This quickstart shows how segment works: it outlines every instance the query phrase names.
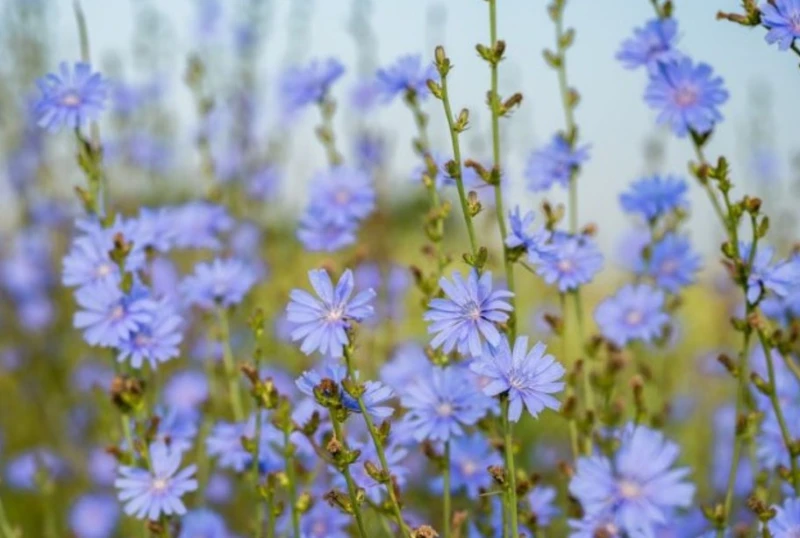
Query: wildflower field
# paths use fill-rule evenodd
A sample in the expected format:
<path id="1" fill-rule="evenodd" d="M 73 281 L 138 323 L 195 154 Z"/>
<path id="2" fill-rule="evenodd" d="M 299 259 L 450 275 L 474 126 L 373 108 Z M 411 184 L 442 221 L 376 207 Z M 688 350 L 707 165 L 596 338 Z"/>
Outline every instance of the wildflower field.
<path id="1" fill-rule="evenodd" d="M 607 0 L 643 15 L 615 34 L 611 6 L 587 35 L 570 17 L 590 0 L 430 0 L 426 28 L 406 25 L 404 54 L 384 59 L 377 47 L 395 38 L 395 24 L 374 25 L 373 14 L 420 10 L 411 0 L 207 0 L 156 1 L 1 0 L 0 5 L 0 442 L 0 538 L 560 538 L 799 538 L 800 532 L 800 249 L 795 242 L 797 194 L 780 168 L 796 131 L 797 101 L 776 116 L 791 131 L 775 145 L 764 99 L 731 105 L 745 89 L 708 61 L 692 32 L 717 25 L 746 45 L 724 44 L 741 62 L 730 73 L 739 82 L 752 66 L 749 54 L 770 58 L 771 84 L 794 91 L 800 58 L 800 0 Z M 606 107 L 571 61 L 586 38 L 614 91 L 638 91 L 595 141 L 596 110 Z M 594 163 L 645 163 L 602 202 L 590 171 Z M 547 49 L 510 59 L 521 25 L 503 26 L 518 17 L 549 33 Z M 354 55 L 308 54 L 307 43 L 348 40 Z M 554 89 L 537 103 L 523 73 L 536 64 L 535 85 Z M 635 139 L 625 129 L 631 115 L 642 120 L 653 137 Z M 346 24 L 308 21 L 336 3 Z M 272 27 L 287 35 L 286 57 L 274 62 Z M 727 143 L 726 129 L 745 132 L 744 148 Z M 127 16 L 132 43 L 113 38 Z M 606 156 L 607 136 L 625 149 Z M 455 12 L 458 35 L 443 31 Z M 172 33 L 181 26 L 188 38 L 179 46 Z M 687 159 L 665 158 L 667 145 Z"/>

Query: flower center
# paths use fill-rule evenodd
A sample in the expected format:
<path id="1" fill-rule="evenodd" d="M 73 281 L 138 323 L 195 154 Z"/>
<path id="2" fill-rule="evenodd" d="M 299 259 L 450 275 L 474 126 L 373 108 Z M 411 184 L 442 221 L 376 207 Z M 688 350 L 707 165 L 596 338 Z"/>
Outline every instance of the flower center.
<path id="1" fill-rule="evenodd" d="M 627 500 L 633 500 L 638 498 L 642 495 L 642 490 L 639 484 L 629 480 L 622 480 L 619 484 L 618 488 L 619 494 L 621 497 Z"/>
<path id="2" fill-rule="evenodd" d="M 148 345 L 152 340 L 150 336 L 143 333 L 140 333 L 135 336 L 134 340 L 135 344 L 139 347 L 144 347 Z"/>
<path id="3" fill-rule="evenodd" d="M 561 259 L 557 264 L 557 268 L 563 273 L 569 273 L 573 271 L 574 266 L 571 260 L 565 259 Z"/>
<path id="4" fill-rule="evenodd" d="M 101 278 L 107 276 L 113 272 L 114 266 L 109 263 L 103 263 L 97 267 L 96 271 L 96 275 Z"/>
<path id="5" fill-rule="evenodd" d="M 73 91 L 69 91 L 62 96 L 61 100 L 61 104 L 68 107 L 76 107 L 81 104 L 81 99 L 77 92 Z"/>
<path id="6" fill-rule="evenodd" d="M 334 196 L 336 203 L 340 205 L 346 205 L 350 200 L 351 196 L 349 191 L 343 189 L 336 192 Z"/>
<path id="7" fill-rule="evenodd" d="M 344 309 L 340 306 L 330 309 L 325 316 L 325 320 L 329 322 L 334 322 L 338 321 L 342 319 L 344 314 Z"/>
<path id="8" fill-rule="evenodd" d="M 117 320 L 121 319 L 124 315 L 125 311 L 124 307 L 121 305 L 116 305 L 118 306 L 114 307 L 110 314 L 111 319 L 113 320 Z"/>
<path id="9" fill-rule="evenodd" d="M 661 272 L 665 274 L 671 274 L 675 273 L 678 267 L 678 263 L 674 260 L 668 260 L 661 264 Z"/>
<path id="10" fill-rule="evenodd" d="M 687 108 L 696 104 L 698 100 L 698 92 L 696 88 L 692 86 L 682 86 L 684 87 L 677 88 L 674 95 L 675 104 L 682 108 Z"/>
<path id="11" fill-rule="evenodd" d="M 525 386 L 525 379 L 521 376 L 515 372 L 512 372 L 509 377 L 508 382 L 511 387 L 515 389 L 520 390 Z"/>
<path id="12" fill-rule="evenodd" d="M 797 36 L 800 36 L 800 10 L 791 12 L 788 17 L 789 21 L 789 24 L 793 33 Z M 797 536 L 800 538 L 800 534 Z M 800 530 L 797 532 L 800 533 Z"/>
<path id="13" fill-rule="evenodd" d="M 463 463 L 461 467 L 462 473 L 466 476 L 472 476 L 476 472 L 478 468 L 476 464 L 472 460 L 468 460 Z"/>
<path id="14" fill-rule="evenodd" d="M 322 521 L 315 521 L 311 529 L 311 536 L 317 536 L 322 537 L 327 535 L 327 528 L 326 524 Z"/>
<path id="15" fill-rule="evenodd" d="M 641 311 L 635 309 L 630 311 L 625 315 L 625 320 L 628 325 L 635 326 L 640 324 L 643 319 L 643 315 Z"/>
<path id="16" fill-rule="evenodd" d="M 227 290 L 227 286 L 225 282 L 219 281 L 215 283 L 212 288 L 212 291 L 215 297 L 220 297 L 224 296 Z"/>
<path id="17" fill-rule="evenodd" d="M 437 408 L 437 414 L 441 417 L 447 417 L 451 416 L 453 412 L 453 408 L 451 404 L 447 402 L 442 402 Z"/>
<path id="18" fill-rule="evenodd" d="M 166 490 L 169 484 L 167 479 L 163 478 L 155 478 L 152 483 L 152 490 L 156 492 L 162 492 Z"/>

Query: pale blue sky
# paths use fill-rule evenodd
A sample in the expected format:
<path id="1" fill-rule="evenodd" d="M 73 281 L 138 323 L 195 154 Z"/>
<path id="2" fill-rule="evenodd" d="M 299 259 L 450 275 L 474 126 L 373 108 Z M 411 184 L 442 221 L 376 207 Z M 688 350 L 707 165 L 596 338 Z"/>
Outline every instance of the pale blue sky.
<path id="1" fill-rule="evenodd" d="M 569 55 L 569 77 L 584 98 L 577 114 L 583 140 L 592 144 L 592 158 L 581 178 L 582 221 L 593 220 L 601 224 L 601 242 L 607 249 L 627 222 L 618 209 L 617 193 L 643 172 L 643 138 L 654 133 L 654 114 L 642 103 L 645 73 L 625 71 L 613 58 L 621 40 L 653 14 L 648 0 L 569 0 L 566 22 L 577 30 L 577 40 Z M 682 50 L 696 59 L 710 63 L 725 80 L 732 97 L 723 110 L 726 117 L 710 147 L 710 154 L 725 153 L 733 159 L 735 180 L 741 184 L 747 169 L 745 132 L 749 120 L 748 95 L 754 83 L 770 86 L 773 99 L 773 137 L 784 175 L 789 174 L 788 159 L 799 145 L 796 133 L 800 118 L 797 98 L 800 81 L 796 57 L 765 45 L 762 29 L 751 30 L 714 19 L 718 10 L 737 10 L 739 0 L 675 0 Z M 526 154 L 564 124 L 555 75 L 542 61 L 541 50 L 552 45 L 555 32 L 545 12 L 545 0 L 498 0 L 499 34 L 508 44 L 503 91 L 522 91 L 525 96 L 523 109 L 511 119 L 509 174 L 515 184 L 515 200 L 534 208 L 539 199 L 523 191 L 521 173 Z M 373 0 L 372 28 L 378 35 L 377 58 L 384 64 L 405 53 L 429 54 L 434 39 L 426 30 L 426 15 L 433 4 L 446 6 L 444 44 L 456 67 L 451 82 L 454 106 L 468 106 L 485 119 L 483 100 L 488 83 L 487 67 L 474 53 L 474 43 L 488 40 L 487 5 L 483 0 Z M 288 9 L 295 2 L 305 2 L 312 17 L 307 57 L 335 55 L 351 67 L 356 59 L 353 41 L 346 29 L 352 0 L 273 0 L 274 16 L 261 75 L 269 86 L 286 54 Z M 122 0 L 83 0 L 96 57 L 103 57 L 115 50 L 129 58 L 133 28 L 131 2 Z M 164 63 L 172 69 L 175 106 L 191 119 L 190 102 L 180 80 L 185 53 L 193 43 L 194 0 L 163 0 L 153 4 L 170 17 L 174 46 Z M 399 102 L 376 116 L 375 121 L 390 131 L 397 150 L 392 163 L 399 176 L 412 168 L 409 144 L 413 123 Z M 71 0 L 56 0 L 57 50 L 66 57 L 77 55 L 77 44 L 71 12 Z M 308 176 L 323 157 L 311 140 L 311 119 L 296 128 L 305 136 L 294 145 L 303 144 L 303 159 L 296 159 L 291 170 L 295 183 Z M 707 202 L 693 185 L 693 212 L 700 225 L 695 227 L 695 238 L 704 249 L 713 246 L 715 238 L 707 226 L 713 222 Z M 691 154 L 689 142 L 665 137 L 668 141 L 664 172 L 684 174 Z M 447 150 L 439 102 L 430 102 L 435 142 Z M 469 135 L 472 139 L 487 131 L 488 123 L 480 120 Z M 352 72 L 338 88 L 343 93 L 355 79 Z M 236 2 L 224 0 L 229 15 Z"/>

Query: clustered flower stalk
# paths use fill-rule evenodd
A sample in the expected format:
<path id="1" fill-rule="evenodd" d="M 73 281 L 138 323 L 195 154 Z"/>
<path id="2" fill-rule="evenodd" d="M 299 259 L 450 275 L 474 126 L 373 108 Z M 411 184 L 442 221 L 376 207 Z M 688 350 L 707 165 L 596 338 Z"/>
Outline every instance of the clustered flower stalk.
<path id="1" fill-rule="evenodd" d="M 86 212 L 101 219 L 104 224 L 111 223 L 112 216 L 103 214 L 106 208 L 105 199 L 107 187 L 103 164 L 103 160 L 99 126 L 96 121 L 90 124 L 90 137 L 86 138 L 77 127 L 74 131 L 78 147 L 77 161 L 87 179 L 87 190 L 77 186 L 75 190 Z M 87 27 L 85 17 L 80 0 L 73 0 L 73 8 L 78 30 L 82 60 L 88 64 L 91 60 L 91 54 Z"/>
<path id="2" fill-rule="evenodd" d="M 716 166 L 711 165 L 706 157 L 704 147 L 713 134 L 713 129 L 706 133 L 690 132 L 693 148 L 698 162 L 691 167 L 692 172 L 706 192 L 715 213 L 722 225 L 726 235 L 726 241 L 722 247 L 723 254 L 729 262 L 733 279 L 741 286 L 743 296 L 747 298 L 748 282 L 756 255 L 758 243 L 767 233 L 770 221 L 764 215 L 759 221 L 761 201 L 746 195 L 740 202 L 733 202 L 730 196 L 731 184 L 727 160 L 723 157 L 719 158 Z M 738 382 L 736 404 L 736 431 L 732 461 L 723 505 L 715 508 L 711 514 L 718 528 L 717 537 L 722 538 L 731 515 L 733 499 L 733 491 L 740 457 L 745 439 L 747 420 L 741 420 L 748 401 L 749 383 L 753 377 L 749 373 L 748 353 L 753 331 L 756 330 L 765 355 L 769 379 L 756 384 L 769 398 L 781 431 L 782 438 L 789 454 L 791 470 L 791 481 L 796 493 L 800 493 L 800 471 L 797 466 L 795 445 L 789 433 L 780 403 L 776 395 L 776 383 L 771 349 L 762 331 L 752 326 L 760 319 L 759 305 L 764 293 L 754 301 L 745 300 L 745 317 L 743 322 L 733 325 L 743 333 L 743 341 L 734 370 Z M 748 259 L 743 261 L 739 246 L 739 224 L 745 214 L 749 215 L 752 232 L 752 239 Z M 669 1 L 660 6 L 654 0 L 653 3 L 657 16 L 662 19 L 672 17 L 672 5 Z"/>
<path id="3" fill-rule="evenodd" d="M 451 63 L 442 46 L 437 46 L 434 53 L 436 67 L 440 77 L 440 85 L 431 80 L 427 82 L 434 96 L 442 101 L 445 115 L 447 119 L 454 159 L 448 163 L 448 173 L 454 180 L 456 184 L 463 215 L 469 238 L 471 254 L 467 261 L 472 265 L 476 266 L 479 258 L 479 250 L 473 223 L 473 218 L 480 209 L 480 205 L 468 199 L 463 180 L 463 167 L 459 136 L 468 127 L 469 117 L 469 112 L 466 108 L 461 110 L 457 117 L 453 116 L 448 87 L 447 77 L 452 67 Z"/>
<path id="4" fill-rule="evenodd" d="M 207 192 L 210 196 L 213 192 L 216 182 L 215 164 L 210 145 L 209 135 L 205 126 L 215 106 L 213 98 L 205 93 L 204 86 L 206 75 L 206 65 L 198 55 L 191 55 L 188 59 L 184 79 L 185 83 L 191 91 L 194 99 L 196 111 L 201 127 L 196 138 L 196 145 L 201 161 L 201 171 L 206 183 Z"/>
<path id="5" fill-rule="evenodd" d="M 564 116 L 565 124 L 564 138 L 567 142 L 571 150 L 575 148 L 579 139 L 578 127 L 575 120 L 574 110 L 580 99 L 578 92 L 570 87 L 567 75 L 567 51 L 574 42 L 575 34 L 574 29 L 564 29 L 564 14 L 567 0 L 555 0 L 548 7 L 548 13 L 555 26 L 556 47 L 555 52 L 546 50 L 544 54 L 546 62 L 556 71 Z M 572 296 L 574 315 L 569 317 L 569 309 L 566 300 L 562 300 L 562 313 L 565 322 L 564 337 L 569 342 L 573 340 L 567 331 L 571 317 L 575 320 L 576 334 L 574 339 L 578 344 L 579 354 L 585 341 L 582 297 L 580 287 L 567 293 Z M 569 195 L 568 209 L 569 217 L 569 230 L 572 235 L 579 234 L 578 179 L 580 168 L 576 166 L 570 170 L 568 189 Z M 586 415 L 590 421 L 595 410 L 593 389 L 591 385 L 591 373 L 584 363 L 581 368 Z M 591 430 L 582 449 L 586 456 L 591 453 Z"/>
<path id="6" fill-rule="evenodd" d="M 427 132 L 428 116 L 422 109 L 416 90 L 409 88 L 404 92 L 404 101 L 412 113 L 417 131 L 417 136 L 413 141 L 414 150 L 424 162 L 425 168 L 422 179 L 428 194 L 430 209 L 425 221 L 424 229 L 427 236 L 433 244 L 434 255 L 436 260 L 436 269 L 430 282 L 420 286 L 427 300 L 434 296 L 438 289 L 438 281 L 449 261 L 443 249 L 442 241 L 444 236 L 444 222 L 450 212 L 450 204 L 446 201 L 442 203 L 436 184 L 436 176 L 442 172 L 437 169 L 437 165 L 432 156 Z"/>
<path id="7" fill-rule="evenodd" d="M 348 490 L 349 504 L 343 506 L 343 508 L 354 516 L 357 526 L 359 534 L 362 538 L 367 538 L 368 536 L 366 532 L 360 507 L 363 495 L 363 491 L 358 490 L 350 472 L 349 467 L 353 462 L 357 456 L 348 448 L 345 436 L 342 427 L 341 417 L 338 418 L 336 410 L 330 409 L 330 416 L 334 431 L 334 437 L 329 443 L 327 448 L 334 459 L 338 468 L 345 478 Z"/>
<path id="8" fill-rule="evenodd" d="M 335 116 L 336 108 L 336 103 L 330 96 L 326 95 L 318 102 L 321 118 L 321 123 L 316 129 L 316 134 L 318 139 L 325 149 L 328 162 L 331 168 L 342 164 L 343 159 L 336 146 L 336 138 L 333 126 L 333 120 Z"/>
<path id="9" fill-rule="evenodd" d="M 409 536 L 409 530 L 403 518 L 400 503 L 393 476 L 386 457 L 383 444 L 389 436 L 388 423 L 384 423 L 386 427 L 376 428 L 365 405 L 363 397 L 363 388 L 357 384 L 353 362 L 352 334 L 350 340 L 344 348 L 344 355 L 348 376 L 344 388 L 357 402 L 371 439 L 375 447 L 381 468 L 373 478 L 386 486 L 393 514 L 401 534 L 405 536 Z"/>
<path id="10" fill-rule="evenodd" d="M 499 122 L 500 117 L 507 115 L 509 111 L 520 104 L 522 98 L 521 94 L 515 94 L 503 103 L 498 92 L 498 68 L 505 52 L 505 42 L 497 39 L 497 19 L 496 0 L 487 0 L 489 12 L 489 33 L 490 43 L 488 47 L 480 44 L 476 47 L 479 54 L 490 66 L 490 89 L 487 96 L 487 103 L 491 112 L 492 152 L 493 165 L 490 176 L 494 189 L 497 220 L 503 251 L 503 257 L 507 288 L 513 294 L 509 299 L 512 309 L 509 314 L 508 325 L 509 340 L 513 342 L 516 334 L 516 303 L 513 262 L 506 244 L 507 233 L 501 181 L 502 174 L 501 161 L 501 146 Z M 505 507 L 507 513 L 511 537 L 519 538 L 519 525 L 516 474 L 512 426 L 508 419 L 509 405 L 508 398 L 500 397 L 504 443 L 504 454 L 507 477 Z M 503 532 L 505 536 L 508 529 L 504 524 Z"/>
<path id="11" fill-rule="evenodd" d="M 217 306 L 217 318 L 219 334 L 219 341 L 222 346 L 223 356 L 223 364 L 228 385 L 228 396 L 231 408 L 235 421 L 240 422 L 245 418 L 244 411 L 233 354 L 230 343 L 230 336 L 229 313 L 227 309 L 221 306 Z"/>

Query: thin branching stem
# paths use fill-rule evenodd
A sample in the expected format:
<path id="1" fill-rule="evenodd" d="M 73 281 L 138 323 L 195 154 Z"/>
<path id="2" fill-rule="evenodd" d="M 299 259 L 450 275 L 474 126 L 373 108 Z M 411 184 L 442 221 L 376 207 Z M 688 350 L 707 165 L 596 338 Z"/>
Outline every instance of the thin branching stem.
<path id="1" fill-rule="evenodd" d="M 223 350 L 223 363 L 228 384 L 228 394 L 234 418 L 238 423 L 244 420 L 244 410 L 232 351 L 230 343 L 230 329 L 229 325 L 228 312 L 225 308 L 221 306 L 217 308 L 217 315 L 220 333 L 219 337 Z"/>
<path id="2" fill-rule="evenodd" d="M 469 208 L 467 197 L 463 182 L 463 167 L 458 130 L 456 128 L 449 97 L 447 78 L 446 74 L 441 77 L 442 101 L 449 128 L 455 166 L 455 178 L 456 184 L 470 243 L 470 246 L 473 257 L 477 257 L 478 253 L 478 246 L 472 218 Z"/>
<path id="3" fill-rule="evenodd" d="M 362 416 L 370 435 L 372 441 L 375 446 L 382 472 L 389 477 L 389 481 L 385 484 L 389 497 L 392 510 L 395 520 L 403 535 L 409 536 L 410 532 L 403 518 L 400 504 L 395 491 L 390 468 L 384 450 L 383 443 L 368 411 L 364 402 L 363 398 L 360 394 L 356 399 Z M 345 346 L 344 355 L 347 367 L 348 377 L 352 382 L 356 382 L 355 373 L 352 358 L 352 350 L 350 346 Z"/>
<path id="4" fill-rule="evenodd" d="M 344 465 L 341 471 L 347 484 L 348 494 L 359 533 L 362 538 L 367 538 L 368 534 L 366 532 L 359 504 L 356 486 L 349 469 L 349 465 Z M 337 420 L 336 413 L 330 412 L 331 420 L 336 438 L 343 446 L 347 447 L 346 439 L 343 433 L 341 423 Z"/>

